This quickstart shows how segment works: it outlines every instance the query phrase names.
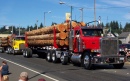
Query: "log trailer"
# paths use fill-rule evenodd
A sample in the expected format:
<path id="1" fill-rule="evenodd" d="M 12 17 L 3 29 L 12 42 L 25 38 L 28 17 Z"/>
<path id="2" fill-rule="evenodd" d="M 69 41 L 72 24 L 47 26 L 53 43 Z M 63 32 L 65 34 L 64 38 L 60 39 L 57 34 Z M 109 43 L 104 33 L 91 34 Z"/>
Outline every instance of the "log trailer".
<path id="1" fill-rule="evenodd" d="M 22 46 L 25 42 L 25 36 L 18 36 L 13 34 L 9 36 L 4 38 L 1 38 L 1 45 L 2 51 L 0 52 L 6 52 L 7 54 L 11 54 L 16 55 L 14 54 L 22 53 Z"/>
<path id="2" fill-rule="evenodd" d="M 67 37 L 68 42 L 64 41 L 64 45 L 63 42 L 58 42 L 62 40 L 66 40 L 61 37 L 58 37 L 61 35 L 57 35 L 57 26 L 59 27 L 59 25 L 56 25 L 49 27 L 41 28 L 43 29 L 33 30 L 25 33 L 25 46 L 23 52 L 23 56 L 27 58 L 32 57 L 32 54 L 38 54 L 39 57 L 43 57 L 44 56 L 48 62 L 53 62 L 55 63 L 59 61 L 60 60 L 62 64 L 72 63 L 73 65 L 79 64 L 85 68 L 86 69 L 90 69 L 95 66 L 92 65 L 99 64 L 110 64 L 114 66 L 114 68 L 118 68 L 119 69 L 123 67 L 124 65 L 125 60 L 125 56 L 119 53 L 118 38 L 114 37 L 104 37 L 103 34 L 103 28 L 99 26 L 100 27 L 87 26 L 77 25 L 73 25 L 73 23 L 72 22 L 72 27 L 71 29 L 69 24 L 63 24 L 66 26 L 62 27 L 64 26 L 61 27 L 64 28 L 68 27 L 70 29 L 66 29 L 65 31 L 67 34 L 66 39 Z M 49 34 L 49 32 L 53 33 L 54 34 Z M 60 40 L 58 39 L 61 38 Z M 51 31 L 50 29 L 51 27 Z M 59 29 L 61 29 L 60 27 Z M 65 37 L 64 35 L 63 37 Z M 50 30 L 47 30 L 48 29 Z"/>

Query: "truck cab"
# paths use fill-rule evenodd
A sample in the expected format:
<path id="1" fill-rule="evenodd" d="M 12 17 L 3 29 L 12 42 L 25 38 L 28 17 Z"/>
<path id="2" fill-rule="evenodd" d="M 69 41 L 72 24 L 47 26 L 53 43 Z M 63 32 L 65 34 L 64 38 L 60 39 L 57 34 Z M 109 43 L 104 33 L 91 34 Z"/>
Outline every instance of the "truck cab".
<path id="1" fill-rule="evenodd" d="M 23 36 L 16 36 L 13 40 L 13 47 L 14 53 L 17 53 L 22 51 L 21 48 L 20 44 L 24 44 L 25 42 L 25 37 Z"/>
<path id="2" fill-rule="evenodd" d="M 77 63 L 82 65 L 86 69 L 90 69 L 92 68 L 94 64 L 113 64 L 114 68 L 122 68 L 124 65 L 125 60 L 125 56 L 119 53 L 119 42 L 118 38 L 114 37 L 104 37 L 103 34 L 103 28 L 99 27 L 84 26 L 84 27 L 77 26 L 76 28 L 75 26 L 75 28 L 71 30 L 72 34 L 69 35 L 72 37 L 72 44 L 73 48 L 72 52 L 71 61 L 73 64 L 77 64 Z"/>
<path id="3" fill-rule="evenodd" d="M 74 33 L 75 31 L 74 36 L 74 40 L 73 38 L 74 41 L 73 42 L 75 43 L 73 47 L 74 52 L 83 52 L 83 50 L 87 50 L 92 49 L 90 50 L 94 49 L 92 50 L 98 50 L 100 47 L 99 43 L 100 43 L 99 39 L 103 36 L 103 29 L 102 28 L 98 28 L 84 27 L 78 27 L 74 29 Z"/>
<path id="4" fill-rule="evenodd" d="M 7 53 L 12 54 L 10 53 L 15 54 L 22 53 L 22 46 L 25 42 L 25 36 L 17 36 L 13 37 L 11 41 L 12 41 L 11 44 L 7 49 Z"/>

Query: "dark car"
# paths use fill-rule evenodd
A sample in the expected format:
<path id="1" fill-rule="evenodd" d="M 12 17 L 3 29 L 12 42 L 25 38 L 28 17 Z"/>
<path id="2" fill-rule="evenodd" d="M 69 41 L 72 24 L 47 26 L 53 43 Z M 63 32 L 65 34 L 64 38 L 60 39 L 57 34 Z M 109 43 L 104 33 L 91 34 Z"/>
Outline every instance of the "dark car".
<path id="1" fill-rule="evenodd" d="M 124 50 L 126 47 L 129 51 L 130 49 L 130 44 L 120 44 L 119 47 L 119 51 L 124 51 Z"/>

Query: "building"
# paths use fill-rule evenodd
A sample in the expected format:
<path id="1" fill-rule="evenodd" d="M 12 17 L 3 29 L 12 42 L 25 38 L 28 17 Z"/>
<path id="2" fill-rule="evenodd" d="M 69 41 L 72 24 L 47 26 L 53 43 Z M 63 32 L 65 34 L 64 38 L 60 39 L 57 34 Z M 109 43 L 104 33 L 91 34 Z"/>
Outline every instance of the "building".
<path id="1" fill-rule="evenodd" d="M 0 39 L 2 37 L 6 37 L 12 35 L 10 34 L 0 34 Z"/>
<path id="2" fill-rule="evenodd" d="M 119 37 L 119 40 L 123 43 L 121 44 L 125 44 L 130 43 L 130 32 L 123 32 L 119 35 L 118 39 Z"/>

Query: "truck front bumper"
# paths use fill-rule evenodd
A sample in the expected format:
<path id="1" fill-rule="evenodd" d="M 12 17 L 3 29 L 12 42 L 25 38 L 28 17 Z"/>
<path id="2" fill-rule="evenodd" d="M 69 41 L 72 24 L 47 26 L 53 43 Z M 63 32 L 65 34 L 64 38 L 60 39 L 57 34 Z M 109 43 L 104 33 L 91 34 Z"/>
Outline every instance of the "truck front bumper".
<path id="1" fill-rule="evenodd" d="M 124 63 L 126 61 L 126 57 L 124 56 L 108 56 L 98 57 L 96 56 L 92 58 L 92 63 L 95 64 L 117 64 Z"/>

